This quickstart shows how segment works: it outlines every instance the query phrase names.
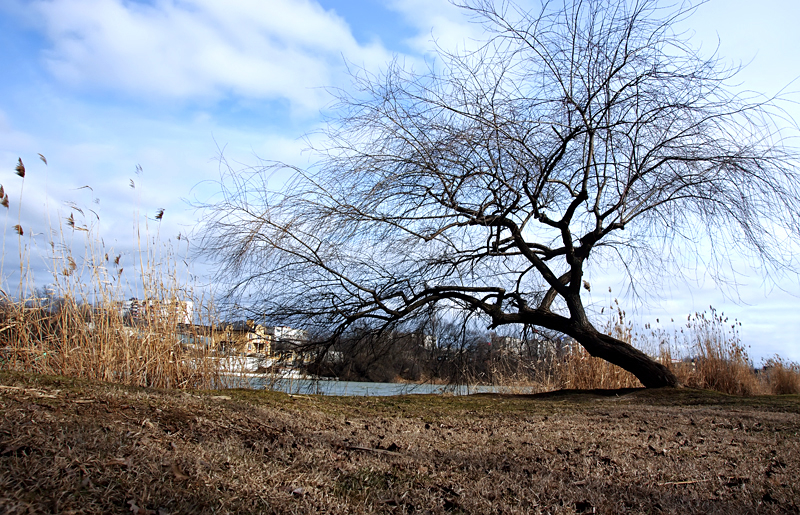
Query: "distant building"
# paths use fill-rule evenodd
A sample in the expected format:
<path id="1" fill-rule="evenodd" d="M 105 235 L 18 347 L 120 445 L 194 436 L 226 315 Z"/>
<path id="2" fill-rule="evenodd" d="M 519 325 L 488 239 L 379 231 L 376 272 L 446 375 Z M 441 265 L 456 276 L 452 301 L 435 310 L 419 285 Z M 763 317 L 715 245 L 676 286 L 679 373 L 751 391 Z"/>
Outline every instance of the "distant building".
<path id="1" fill-rule="evenodd" d="M 135 298 L 131 298 L 119 304 L 120 311 L 124 319 L 134 324 L 149 322 L 169 323 L 191 325 L 193 322 L 193 301 L 181 301 L 176 299 L 168 300 L 154 299 L 142 300 Z"/>
<path id="2" fill-rule="evenodd" d="M 290 365 L 296 365 L 307 363 L 310 359 L 311 355 L 307 352 L 306 345 L 309 339 L 307 331 L 283 326 L 272 326 L 265 329 L 266 334 L 272 338 L 272 357 L 278 362 Z"/>
<path id="3" fill-rule="evenodd" d="M 523 339 L 509 336 L 501 336 L 494 334 L 491 335 L 490 345 L 495 356 L 501 356 L 522 357 L 525 352 L 525 342 Z"/>
<path id="4" fill-rule="evenodd" d="M 304 330 L 296 329 L 284 326 L 265 327 L 266 334 L 270 335 L 273 339 L 273 341 L 291 344 L 302 344 L 308 342 L 308 333 Z"/>
<path id="5" fill-rule="evenodd" d="M 286 358 L 294 361 L 300 353 L 302 347 L 309 339 L 306 331 L 283 326 L 265 326 L 256 323 L 251 319 L 220 323 L 215 333 L 215 341 L 224 350 L 249 354 L 263 355 L 268 358 Z"/>
<path id="6" fill-rule="evenodd" d="M 215 342 L 222 350 L 247 354 L 258 354 L 270 356 L 272 352 L 272 337 L 266 333 L 265 328 L 251 320 L 239 320 L 231 322 L 224 322 L 216 326 L 214 333 L 214 338 Z"/>

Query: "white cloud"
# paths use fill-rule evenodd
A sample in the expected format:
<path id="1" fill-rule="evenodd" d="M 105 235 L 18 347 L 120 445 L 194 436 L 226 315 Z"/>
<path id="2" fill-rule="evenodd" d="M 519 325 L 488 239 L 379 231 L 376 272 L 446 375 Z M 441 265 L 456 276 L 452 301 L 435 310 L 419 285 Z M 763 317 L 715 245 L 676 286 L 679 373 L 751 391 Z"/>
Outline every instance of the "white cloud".
<path id="1" fill-rule="evenodd" d="M 800 32 L 796 27 L 800 14 L 800 3 L 795 0 L 763 0 L 757 3 L 747 0 L 727 0 L 723 2 L 710 2 L 700 6 L 696 15 L 686 21 L 683 25 L 696 31 L 695 42 L 702 43 L 704 54 L 710 54 L 719 45 L 719 55 L 727 62 L 747 65 L 740 78 L 744 87 L 770 94 L 774 94 L 791 81 L 800 77 L 800 55 L 796 52 L 800 42 Z M 793 89 L 798 90 L 797 83 Z"/>
<path id="2" fill-rule="evenodd" d="M 328 99 L 318 87 L 335 85 L 344 59 L 372 68 L 385 64 L 392 56 L 378 44 L 358 45 L 344 19 L 308 0 L 273 0 L 267 3 L 256 0 L 157 0 L 154 5 L 118 0 L 52 0 L 35 2 L 34 7 L 39 14 L 52 47 L 45 56 L 49 69 L 60 80 L 79 88 L 101 88 L 136 96 L 173 98 L 219 98 L 227 95 L 264 99 L 288 99 L 294 108 L 314 111 Z"/>
<path id="3" fill-rule="evenodd" d="M 389 7 L 400 13 L 408 23 L 417 29 L 418 34 L 406 42 L 410 47 L 423 54 L 432 52 L 437 46 L 449 51 L 462 50 L 470 45 L 471 41 L 478 40 L 485 38 L 485 34 L 481 26 L 470 22 L 466 12 L 455 6 L 447 0 L 390 0 Z"/>

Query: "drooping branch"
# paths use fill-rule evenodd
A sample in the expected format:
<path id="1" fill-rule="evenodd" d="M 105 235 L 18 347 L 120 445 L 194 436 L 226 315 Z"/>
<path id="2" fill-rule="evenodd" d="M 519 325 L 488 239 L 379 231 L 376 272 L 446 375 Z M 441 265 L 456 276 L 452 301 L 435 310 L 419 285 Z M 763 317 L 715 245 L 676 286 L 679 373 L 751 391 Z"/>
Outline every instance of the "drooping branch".
<path id="1" fill-rule="evenodd" d="M 681 274 L 683 261 L 703 252 L 711 274 L 720 277 L 741 253 L 761 260 L 767 273 L 796 268 L 795 249 L 785 243 L 800 238 L 800 182 L 797 150 L 788 144 L 774 102 L 729 92 L 725 84 L 737 71 L 724 67 L 718 57 L 702 58 L 674 28 L 674 22 L 692 14 L 693 6 L 668 12 L 655 0 L 550 1 L 537 13 L 506 2 L 471 0 L 461 6 L 487 29 L 487 39 L 475 51 L 441 52 L 439 68 L 416 74 L 393 62 L 383 74 L 361 73 L 354 76 L 354 91 L 341 91 L 313 167 L 301 169 L 275 164 L 248 174 L 231 172 L 222 179 L 223 201 L 211 206 L 203 240 L 206 253 L 220 265 L 218 280 L 229 285 L 241 301 L 249 295 L 262 314 L 335 332 L 366 318 L 378 325 L 396 323 L 434 305 L 476 314 L 493 327 L 512 324 L 542 327 L 571 336 L 593 354 L 631 370 L 648 386 L 675 384 L 667 369 L 625 343 L 597 332 L 585 310 L 581 289 L 593 263 L 602 262 L 627 272 L 631 281 Z M 262 177 L 277 170 L 291 171 L 294 177 L 279 192 L 268 189 Z"/>

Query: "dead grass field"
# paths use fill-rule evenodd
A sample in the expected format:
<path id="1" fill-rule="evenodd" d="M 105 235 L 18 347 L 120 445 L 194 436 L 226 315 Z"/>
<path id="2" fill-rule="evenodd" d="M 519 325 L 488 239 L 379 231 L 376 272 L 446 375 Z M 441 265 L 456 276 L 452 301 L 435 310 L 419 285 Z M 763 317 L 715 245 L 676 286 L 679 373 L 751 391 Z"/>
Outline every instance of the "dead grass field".
<path id="1" fill-rule="evenodd" d="M 2 371 L 0 381 L 0 513 L 125 513 L 158 515 L 184 513 L 590 513 L 798 513 L 800 507 L 800 396 L 734 397 L 704 390 L 621 390 L 609 393 L 565 391 L 531 397 L 489 395 L 465 397 L 409 396 L 386 398 L 331 398 L 239 390 L 215 392 L 157 390 Z"/>

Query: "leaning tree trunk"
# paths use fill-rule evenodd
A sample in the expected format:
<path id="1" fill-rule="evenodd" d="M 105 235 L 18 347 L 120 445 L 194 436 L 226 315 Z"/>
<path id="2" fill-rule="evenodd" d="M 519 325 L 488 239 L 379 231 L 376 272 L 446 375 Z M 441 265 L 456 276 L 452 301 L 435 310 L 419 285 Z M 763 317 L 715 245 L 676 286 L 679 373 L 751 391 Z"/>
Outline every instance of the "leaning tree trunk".
<path id="1" fill-rule="evenodd" d="M 618 366 L 631 373 L 647 388 L 672 387 L 679 386 L 678 379 L 670 369 L 629 344 L 598 331 L 592 327 L 585 327 L 570 331 L 570 335 L 588 351 L 590 355 L 603 359 Z"/>

